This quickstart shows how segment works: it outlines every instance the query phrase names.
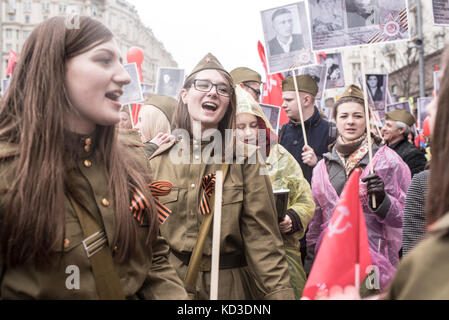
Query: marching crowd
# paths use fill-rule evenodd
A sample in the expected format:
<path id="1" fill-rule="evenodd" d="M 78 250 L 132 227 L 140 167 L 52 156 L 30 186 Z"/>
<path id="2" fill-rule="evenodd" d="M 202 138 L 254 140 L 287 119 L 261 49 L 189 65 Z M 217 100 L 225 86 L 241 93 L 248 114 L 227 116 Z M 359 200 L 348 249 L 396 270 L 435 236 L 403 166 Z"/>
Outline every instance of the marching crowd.
<path id="1" fill-rule="evenodd" d="M 333 118 L 326 120 L 316 106 L 317 83 L 309 75 L 291 76 L 282 82 L 283 108 L 291 120 L 276 132 L 259 105 L 261 76 L 245 66 L 227 72 L 213 54 L 207 54 L 186 78 L 177 100 L 167 96 L 150 94 L 141 109 L 137 128 L 132 128 L 129 109 L 119 103 L 123 87 L 130 82 L 111 32 L 101 22 L 81 16 L 79 29 L 66 29 L 64 17 L 53 17 L 38 25 L 27 39 L 0 110 L 0 299 L 209 299 L 211 278 L 212 232 L 210 226 L 214 210 L 215 172 L 223 171 L 223 182 L 218 299 L 300 299 L 323 237 L 346 182 L 355 169 L 362 168 L 360 194 L 367 229 L 370 254 L 373 264 L 378 267 L 378 287 L 363 282 L 359 291 L 363 298 L 380 292 L 382 298 L 405 299 L 449 298 L 449 283 L 444 276 L 449 226 L 448 209 L 449 175 L 445 169 L 449 148 L 449 82 L 445 66 L 449 57 L 445 51 L 439 96 L 427 107 L 431 130 L 432 160 L 428 162 L 424 154 L 407 140 L 416 119 L 406 110 L 389 111 L 379 137 L 366 127 L 364 94 L 357 85 L 349 85 L 333 107 Z M 285 213 L 277 210 L 276 191 L 289 189 Z M 369 171 L 370 149 L 374 172 Z"/>

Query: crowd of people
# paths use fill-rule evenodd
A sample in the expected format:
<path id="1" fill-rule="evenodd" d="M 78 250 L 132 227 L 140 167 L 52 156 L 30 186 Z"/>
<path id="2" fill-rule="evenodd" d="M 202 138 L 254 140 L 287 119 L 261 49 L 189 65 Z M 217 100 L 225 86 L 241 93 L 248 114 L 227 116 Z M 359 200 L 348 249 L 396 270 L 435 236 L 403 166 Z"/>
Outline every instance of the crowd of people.
<path id="1" fill-rule="evenodd" d="M 449 176 L 444 169 L 448 155 L 449 83 L 445 66 L 449 58 L 448 51 L 443 55 L 440 94 L 428 107 L 432 138 L 432 160 L 430 167 L 423 152 L 409 143 L 407 138 L 416 119 L 406 110 L 395 110 L 387 113 L 385 126 L 378 136 L 366 128 L 365 97 L 359 87 L 350 84 L 334 104 L 332 118 L 325 120 L 314 102 L 319 87 L 309 75 L 290 76 L 282 82 L 283 107 L 290 120 L 276 133 L 259 105 L 262 79 L 257 72 L 243 66 L 228 72 L 211 53 L 202 58 L 186 78 L 177 98 L 150 93 L 142 107 L 137 124 L 133 125 L 129 108 L 118 103 L 125 85 L 130 82 L 112 34 L 102 23 L 87 17 L 80 17 L 80 29 L 67 29 L 64 17 L 53 17 L 38 25 L 27 39 L 0 108 L 0 299 L 209 299 L 211 282 L 212 232 L 210 226 L 214 215 L 216 171 L 223 172 L 222 212 L 219 260 L 218 299 L 300 299 L 322 239 L 348 178 L 355 169 L 361 168 L 360 198 L 366 222 L 371 260 L 379 271 L 373 285 L 359 289 L 363 297 L 381 293 L 384 298 L 399 299 L 449 298 L 449 283 L 444 280 L 449 204 Z M 284 207 L 279 206 L 278 192 L 288 190 L 288 200 Z M 373 156 L 371 173 L 369 163 L 370 150 Z"/>

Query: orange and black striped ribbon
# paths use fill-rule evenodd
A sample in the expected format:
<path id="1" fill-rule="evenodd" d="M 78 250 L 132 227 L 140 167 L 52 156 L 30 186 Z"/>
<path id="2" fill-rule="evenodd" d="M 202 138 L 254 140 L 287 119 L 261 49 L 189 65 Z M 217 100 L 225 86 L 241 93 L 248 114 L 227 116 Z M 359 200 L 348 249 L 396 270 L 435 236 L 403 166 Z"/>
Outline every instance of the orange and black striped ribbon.
<path id="1" fill-rule="evenodd" d="M 162 196 L 168 195 L 172 189 L 172 185 L 170 182 L 160 181 L 156 181 L 148 185 L 153 196 L 156 207 L 158 214 L 159 223 L 163 224 L 168 217 L 171 213 L 171 210 L 169 209 L 159 201 L 157 197 Z M 134 192 L 132 196 L 130 209 L 134 217 L 138 220 L 140 224 L 144 224 L 144 210 L 150 207 L 148 200 L 144 196 L 141 191 L 134 187 L 133 188 Z"/>
<path id="2" fill-rule="evenodd" d="M 203 177 L 202 180 L 203 192 L 201 201 L 200 206 L 200 211 L 202 215 L 204 215 L 209 214 L 211 210 L 210 207 L 209 203 L 209 199 L 213 192 L 215 187 L 215 175 L 216 174 L 212 173 L 208 175 Z"/>

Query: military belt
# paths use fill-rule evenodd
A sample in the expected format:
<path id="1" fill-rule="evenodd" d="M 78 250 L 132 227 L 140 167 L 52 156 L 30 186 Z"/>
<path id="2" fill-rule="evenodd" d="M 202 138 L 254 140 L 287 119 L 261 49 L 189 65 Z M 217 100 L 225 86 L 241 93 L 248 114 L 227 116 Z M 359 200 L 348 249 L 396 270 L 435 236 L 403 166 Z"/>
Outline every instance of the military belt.
<path id="1" fill-rule="evenodd" d="M 222 269 L 227 269 L 238 268 L 247 266 L 246 258 L 243 254 L 239 253 L 228 254 L 220 255 L 219 262 L 219 269 L 224 270 Z M 182 253 L 171 249 L 171 253 L 184 263 L 184 265 L 189 265 L 191 256 L 191 253 Z M 203 256 L 200 265 L 200 271 L 205 272 L 211 272 L 211 256 Z"/>

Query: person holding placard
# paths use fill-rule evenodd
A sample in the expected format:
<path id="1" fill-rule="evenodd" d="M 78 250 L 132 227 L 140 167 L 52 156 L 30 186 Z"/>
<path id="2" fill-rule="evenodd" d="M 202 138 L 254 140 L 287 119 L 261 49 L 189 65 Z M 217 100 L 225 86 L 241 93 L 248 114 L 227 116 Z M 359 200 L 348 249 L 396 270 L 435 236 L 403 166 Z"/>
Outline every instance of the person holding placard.
<path id="1" fill-rule="evenodd" d="M 168 241 L 171 249 L 170 260 L 192 298 L 209 300 L 211 279 L 211 261 L 212 251 L 212 237 L 208 223 L 214 211 L 211 207 L 215 180 L 215 171 L 223 171 L 223 187 L 219 277 L 218 282 L 218 299 L 294 299 L 284 247 L 278 226 L 276 210 L 271 183 L 267 175 L 261 174 L 265 167 L 256 147 L 235 141 L 232 129 L 235 129 L 236 98 L 233 80 L 214 55 L 208 53 L 198 64 L 186 79 L 172 121 L 172 133 L 176 139 L 158 149 L 150 159 L 151 168 L 155 179 L 170 181 L 173 185 L 172 193 L 159 199 L 173 212 L 160 229 L 162 234 Z M 243 151 L 238 155 L 237 150 Z"/>
<path id="2" fill-rule="evenodd" d="M 147 160 L 142 150 L 135 147 L 126 147 L 118 142 L 116 126 L 120 120 L 120 97 L 123 93 L 123 87 L 131 81 L 123 65 L 119 49 L 110 30 L 98 21 L 87 16 L 79 16 L 79 28 L 68 28 L 66 18 L 60 15 L 44 21 L 35 28 L 26 40 L 6 98 L 0 109 L 0 248 L 0 299 L 103 299 L 107 300 L 138 299 L 187 299 L 187 294 L 175 271 L 168 261 L 168 245 L 159 234 L 158 212 L 148 185 L 151 181 Z M 132 201 L 137 198 L 142 205 Z"/>
<path id="3" fill-rule="evenodd" d="M 369 168 L 369 151 L 364 104 L 364 97 L 359 87 L 351 84 L 337 101 L 334 108 L 334 115 L 339 134 L 331 152 L 324 154 L 322 159 L 314 169 L 312 181 L 312 190 L 316 206 L 316 211 L 309 225 L 309 229 L 307 233 L 307 261 L 313 261 L 315 256 L 318 251 L 322 240 L 347 179 L 355 168 L 362 168 L 360 195 L 362 206 L 366 221 L 371 259 L 375 267 L 369 281 L 363 281 L 361 287 L 370 290 L 376 289 L 384 290 L 394 274 L 396 265 L 399 260 L 399 252 L 401 245 L 402 221 L 405 197 L 411 178 L 410 171 L 407 166 L 395 152 L 386 146 L 381 146 L 379 141 L 373 137 L 374 141 L 372 145 L 373 158 L 372 162 L 374 173 L 370 175 Z M 375 196 L 376 206 L 373 206 L 373 196 Z M 345 226 L 335 226 L 335 228 L 342 228 Z"/>
<path id="4" fill-rule="evenodd" d="M 308 224 L 315 210 L 315 205 L 309 183 L 304 179 L 301 168 L 293 156 L 278 143 L 276 135 L 257 102 L 247 93 L 238 87 L 236 88 L 237 100 L 236 135 L 243 142 L 259 146 L 263 152 L 262 155 L 266 160 L 268 173 L 274 190 L 289 189 L 287 212 L 278 212 L 278 215 L 283 215 L 283 219 L 278 223 L 284 243 L 291 280 L 291 284 L 295 292 L 295 298 L 300 299 L 306 280 L 306 276 L 301 259 L 299 241 L 304 235 Z M 265 141 L 258 140 L 264 137 Z"/>
<path id="5" fill-rule="evenodd" d="M 385 126 L 381 129 L 382 135 L 384 140 L 391 149 L 395 150 L 405 163 L 409 166 L 412 176 L 424 170 L 427 161 L 424 154 L 408 142 L 407 136 L 411 130 L 410 128 L 416 123 L 415 119 L 409 111 L 405 110 L 394 110 L 387 113 L 386 116 Z"/>

